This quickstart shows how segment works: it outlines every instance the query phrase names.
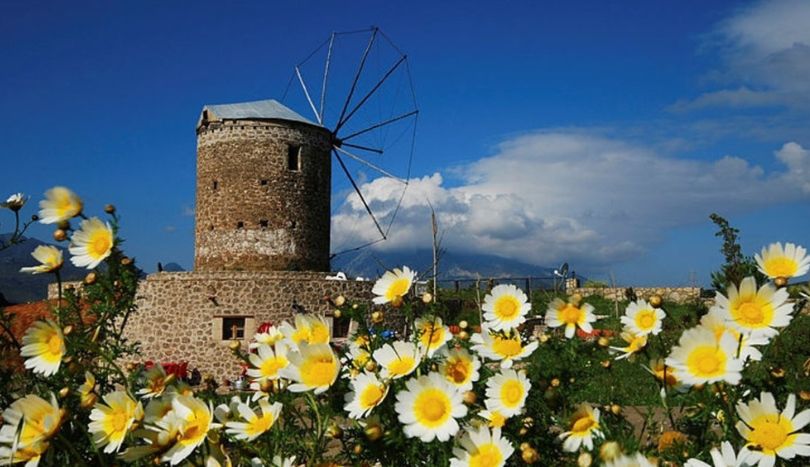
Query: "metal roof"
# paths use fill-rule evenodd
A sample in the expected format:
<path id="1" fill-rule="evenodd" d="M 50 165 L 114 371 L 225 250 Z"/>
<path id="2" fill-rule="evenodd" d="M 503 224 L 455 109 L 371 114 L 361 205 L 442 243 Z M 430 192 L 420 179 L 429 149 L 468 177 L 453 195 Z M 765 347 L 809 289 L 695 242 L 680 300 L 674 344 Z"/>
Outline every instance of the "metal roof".
<path id="1" fill-rule="evenodd" d="M 316 123 L 309 120 L 275 100 L 271 99 L 257 101 L 231 104 L 209 105 L 204 105 L 203 112 L 208 111 L 208 121 L 225 119 L 234 120 L 267 119 L 271 119 L 292 121 L 304 123 L 311 125 L 320 126 Z M 202 123 L 202 115 L 198 125 Z"/>

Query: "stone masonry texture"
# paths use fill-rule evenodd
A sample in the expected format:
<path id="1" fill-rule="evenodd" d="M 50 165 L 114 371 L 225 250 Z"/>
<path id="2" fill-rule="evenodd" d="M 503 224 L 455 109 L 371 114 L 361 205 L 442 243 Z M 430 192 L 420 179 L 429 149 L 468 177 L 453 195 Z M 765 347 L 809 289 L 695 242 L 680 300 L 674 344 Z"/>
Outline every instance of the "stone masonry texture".
<path id="1" fill-rule="evenodd" d="M 331 144 L 329 131 L 320 127 L 289 121 L 228 120 L 202 123 L 198 130 L 196 193 L 195 271 L 329 271 Z M 295 153 L 300 154 L 295 164 Z"/>

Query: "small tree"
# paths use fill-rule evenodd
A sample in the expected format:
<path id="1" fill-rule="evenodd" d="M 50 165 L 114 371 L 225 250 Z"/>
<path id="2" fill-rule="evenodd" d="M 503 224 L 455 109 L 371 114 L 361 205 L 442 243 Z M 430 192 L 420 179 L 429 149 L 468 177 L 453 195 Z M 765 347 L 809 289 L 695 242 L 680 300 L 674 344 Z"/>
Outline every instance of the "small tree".
<path id="1" fill-rule="evenodd" d="M 741 247 L 738 242 L 739 229 L 731 227 L 727 220 L 716 213 L 712 213 L 709 217 L 720 229 L 714 236 L 723 237 L 723 244 L 721 248 L 721 252 L 725 258 L 725 263 L 720 270 L 711 274 L 712 285 L 715 289 L 723 291 L 731 284 L 739 285 L 743 278 L 750 276 L 756 277 L 758 283 L 763 283 L 766 279 L 758 270 L 756 262 L 752 257 L 743 255 Z"/>

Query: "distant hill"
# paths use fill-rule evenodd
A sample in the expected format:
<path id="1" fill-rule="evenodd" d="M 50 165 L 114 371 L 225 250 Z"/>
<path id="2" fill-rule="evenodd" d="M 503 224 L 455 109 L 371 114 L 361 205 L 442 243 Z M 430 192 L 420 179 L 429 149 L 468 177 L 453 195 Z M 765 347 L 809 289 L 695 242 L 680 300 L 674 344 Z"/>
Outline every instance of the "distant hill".
<path id="1" fill-rule="evenodd" d="M 450 252 L 445 252 L 440 259 L 439 274 L 439 279 L 473 279 L 478 277 L 487 278 L 514 277 L 551 277 L 554 269 L 530 264 L 511 259 L 491 255 L 479 254 L 462 254 Z M 424 250 L 401 252 L 376 252 L 366 249 L 356 253 L 343 255 L 333 258 L 331 266 L 332 271 L 342 271 L 351 277 L 359 276 L 367 278 L 375 278 L 382 274 L 385 270 L 405 265 L 421 273 L 430 271 L 432 264 L 432 251 Z"/>
<path id="2" fill-rule="evenodd" d="M 23 303 L 42 300 L 47 297 L 47 285 L 55 280 L 54 274 L 41 274 L 35 275 L 19 273 L 21 267 L 33 266 L 38 263 L 30 254 L 37 246 L 50 244 L 34 238 L 25 238 L 24 241 L 0 252 L 0 297 L 1 302 L 4 298 L 7 303 Z M 61 245 L 53 245 L 62 249 L 65 260 L 65 264 L 60 272 L 64 281 L 81 280 L 86 274 L 86 270 L 74 267 L 69 260 L 70 255 Z M 5 241 L 10 238 L 10 234 L 0 234 L 0 239 Z"/>
<path id="3" fill-rule="evenodd" d="M 162 266 L 164 272 L 182 272 L 186 271 L 182 266 L 177 263 L 173 262 L 170 262 L 163 265 Z"/>

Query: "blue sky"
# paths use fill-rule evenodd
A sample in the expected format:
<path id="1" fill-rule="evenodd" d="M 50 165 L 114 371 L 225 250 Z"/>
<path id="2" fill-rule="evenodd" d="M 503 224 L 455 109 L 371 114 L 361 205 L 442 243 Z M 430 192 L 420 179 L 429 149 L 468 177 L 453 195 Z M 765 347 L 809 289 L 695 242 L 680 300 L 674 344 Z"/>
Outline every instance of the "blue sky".
<path id="1" fill-rule="evenodd" d="M 408 55 L 420 112 L 411 186 L 390 240 L 377 246 L 384 250 L 428 247 L 426 198 L 438 209 L 448 249 L 496 254 L 548 266 L 567 260 L 579 271 L 598 278 L 613 275 L 623 284 L 687 284 L 693 271 L 701 284 L 721 260 L 707 213 L 717 210 L 742 230 L 743 244 L 748 254 L 775 240 L 810 244 L 810 83 L 810 5 L 800 1 L 736 2 L 536 2 L 352 2 L 350 7 L 334 2 L 176 2 L 17 2 L 6 4 L 0 22 L 0 159 L 0 191 L 30 193 L 35 201 L 50 185 L 67 185 L 85 197 L 90 215 L 115 202 L 123 216 L 127 248 L 150 271 L 158 261 L 192 265 L 195 149 L 194 126 L 202 105 L 280 97 L 294 65 L 333 32 L 379 25 Z M 336 186 L 332 245 L 359 242 L 373 231 L 356 204 Z M 365 194 L 383 210 L 395 194 L 389 181 L 363 172 Z M 31 232 L 47 239 L 51 230 L 40 226 Z"/>

